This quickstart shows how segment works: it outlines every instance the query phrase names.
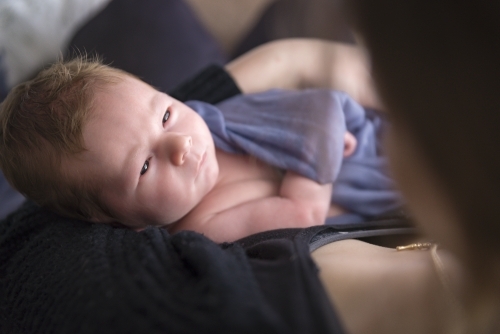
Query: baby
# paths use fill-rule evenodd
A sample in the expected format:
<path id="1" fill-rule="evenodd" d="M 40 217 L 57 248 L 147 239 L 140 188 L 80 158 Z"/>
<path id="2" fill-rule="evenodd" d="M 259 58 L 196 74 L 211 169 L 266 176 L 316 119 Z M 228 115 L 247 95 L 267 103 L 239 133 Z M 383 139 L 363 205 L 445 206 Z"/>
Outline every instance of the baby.
<path id="1" fill-rule="evenodd" d="M 129 74 L 96 62 L 77 59 L 65 63 L 61 62 L 41 72 L 36 78 L 13 89 L 2 105 L 0 116 L 2 143 L 0 153 L 2 171 L 11 184 L 28 198 L 63 215 L 104 223 L 119 223 L 138 230 L 150 225 L 163 226 L 171 231 L 186 230 L 199 231 L 217 242 L 232 241 L 260 231 L 288 227 L 302 227 L 323 224 L 327 216 L 340 214 L 344 211 L 340 206 L 331 204 L 332 182 L 320 183 L 290 170 L 280 173 L 278 169 L 249 155 L 227 153 L 215 147 L 211 132 L 200 115 L 188 106 L 161 92 Z M 350 132 L 344 132 L 344 156 L 352 155 L 356 148 L 356 139 Z"/>

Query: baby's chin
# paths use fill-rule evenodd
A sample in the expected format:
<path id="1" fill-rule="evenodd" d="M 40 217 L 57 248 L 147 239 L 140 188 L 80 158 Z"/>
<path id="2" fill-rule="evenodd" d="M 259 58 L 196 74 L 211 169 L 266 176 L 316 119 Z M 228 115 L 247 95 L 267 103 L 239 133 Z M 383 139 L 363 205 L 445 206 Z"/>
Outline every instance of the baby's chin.
<path id="1" fill-rule="evenodd" d="M 177 220 L 171 221 L 173 220 L 167 220 L 163 221 L 156 221 L 140 222 L 136 222 L 132 224 L 122 224 L 136 231 L 141 231 L 147 228 L 148 227 L 154 227 L 165 228 L 168 230 L 170 226 L 174 225 Z"/>
<path id="2" fill-rule="evenodd" d="M 148 227 L 166 227 L 170 225 L 174 224 L 175 220 L 165 220 L 157 221 L 136 219 L 132 220 L 119 219 L 106 218 L 108 219 L 101 219 L 93 218 L 89 221 L 96 223 L 101 223 L 108 224 L 115 227 L 129 228 L 135 231 L 142 231 Z"/>
<path id="3" fill-rule="evenodd" d="M 178 230 L 176 222 L 170 222 L 172 223 L 160 224 L 151 224 L 140 227 L 139 226 L 131 227 L 130 228 L 135 231 L 138 232 L 140 232 L 144 230 L 148 227 L 153 227 L 162 228 L 166 230 L 171 234 L 177 232 Z"/>
<path id="4" fill-rule="evenodd" d="M 127 228 L 131 229 L 135 231 L 141 231 L 145 229 L 149 225 L 139 225 L 141 226 L 135 225 L 131 225 L 123 223 L 118 220 L 114 219 L 102 219 L 92 218 L 88 220 L 88 221 L 92 223 L 105 224 L 115 227 L 120 228 Z"/>

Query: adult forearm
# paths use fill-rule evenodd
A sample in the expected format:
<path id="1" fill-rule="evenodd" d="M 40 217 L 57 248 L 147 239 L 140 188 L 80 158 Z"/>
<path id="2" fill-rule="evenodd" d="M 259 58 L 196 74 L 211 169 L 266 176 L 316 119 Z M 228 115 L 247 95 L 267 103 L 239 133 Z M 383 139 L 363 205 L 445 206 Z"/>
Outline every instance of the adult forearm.
<path id="1" fill-rule="evenodd" d="M 367 58 L 362 50 L 355 46 L 334 42 L 315 39 L 286 39 L 268 43 L 253 50 L 229 63 L 226 68 L 244 93 L 252 93 L 267 90 L 272 88 L 297 89 L 320 87 L 329 88 L 346 92 L 363 105 L 381 109 L 371 78 Z"/>
<path id="2" fill-rule="evenodd" d="M 244 93 L 253 93 L 275 88 L 282 88 L 293 89 L 298 88 L 301 78 L 302 70 L 298 61 L 298 54 L 292 54 L 293 46 L 297 44 L 297 40 L 290 40 L 286 39 L 268 43 L 254 49 L 234 60 L 226 65 L 226 70 L 230 73 Z"/>

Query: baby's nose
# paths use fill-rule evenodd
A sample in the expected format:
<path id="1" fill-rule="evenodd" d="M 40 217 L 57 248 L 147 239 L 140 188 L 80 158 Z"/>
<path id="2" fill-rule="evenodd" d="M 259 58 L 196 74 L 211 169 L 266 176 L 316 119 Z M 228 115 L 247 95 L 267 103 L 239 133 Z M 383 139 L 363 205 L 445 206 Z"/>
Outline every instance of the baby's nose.
<path id="1" fill-rule="evenodd" d="M 173 148 L 171 154 L 171 159 L 174 165 L 181 166 L 185 161 L 188 153 L 189 153 L 192 146 L 192 136 L 179 134 L 173 138 Z"/>

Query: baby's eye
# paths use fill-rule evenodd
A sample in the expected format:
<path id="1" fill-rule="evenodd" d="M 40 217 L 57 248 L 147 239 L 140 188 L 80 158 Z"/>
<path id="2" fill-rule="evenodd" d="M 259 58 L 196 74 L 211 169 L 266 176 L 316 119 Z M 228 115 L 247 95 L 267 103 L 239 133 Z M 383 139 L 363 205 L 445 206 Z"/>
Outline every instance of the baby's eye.
<path id="1" fill-rule="evenodd" d="M 170 115 L 170 110 L 169 112 L 168 108 L 164 115 L 162 121 L 163 124 L 167 121 Z"/>
<path id="2" fill-rule="evenodd" d="M 140 175 L 143 176 L 141 175 L 145 174 L 149 167 L 149 161 L 145 161 L 145 162 L 141 170 Z"/>

